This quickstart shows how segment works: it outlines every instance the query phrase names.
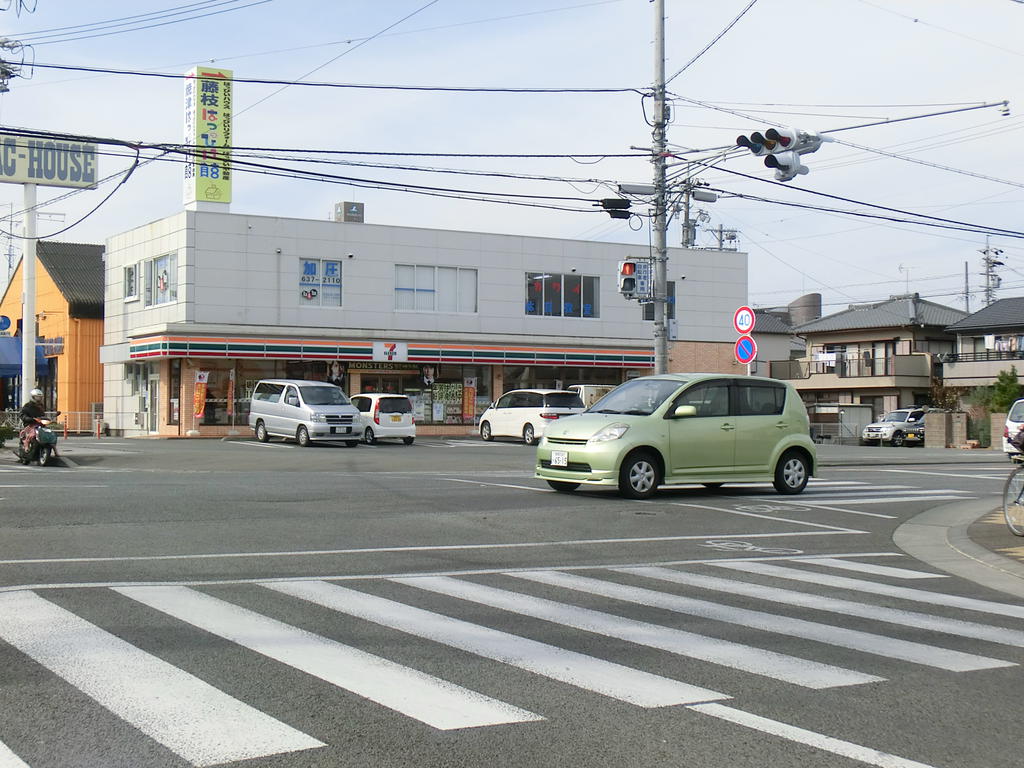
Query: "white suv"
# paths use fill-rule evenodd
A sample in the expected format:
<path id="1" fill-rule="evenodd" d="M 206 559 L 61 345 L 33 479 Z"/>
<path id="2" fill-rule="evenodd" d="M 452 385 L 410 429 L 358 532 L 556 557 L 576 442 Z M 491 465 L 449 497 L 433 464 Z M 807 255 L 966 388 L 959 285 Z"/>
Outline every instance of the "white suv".
<path id="1" fill-rule="evenodd" d="M 887 413 L 881 420 L 868 425 L 863 429 L 861 439 L 862 444 L 869 444 L 888 443 L 894 447 L 903 446 L 908 440 L 923 442 L 923 433 L 919 428 L 923 423 L 926 408 L 917 406 L 912 406 Z"/>
<path id="2" fill-rule="evenodd" d="M 351 402 L 359 411 L 359 428 L 365 444 L 374 445 L 380 439 L 390 438 L 403 440 L 406 445 L 411 445 L 415 441 L 416 429 L 411 401 L 406 395 L 378 393 L 365 393 L 351 396 Z"/>
<path id="3" fill-rule="evenodd" d="M 480 417 L 480 435 L 483 440 L 490 441 L 496 436 L 521 437 L 527 445 L 534 445 L 544 433 L 546 426 L 552 421 L 583 412 L 584 406 L 579 394 L 571 391 L 546 389 L 520 389 L 506 393 L 488 407 Z"/>

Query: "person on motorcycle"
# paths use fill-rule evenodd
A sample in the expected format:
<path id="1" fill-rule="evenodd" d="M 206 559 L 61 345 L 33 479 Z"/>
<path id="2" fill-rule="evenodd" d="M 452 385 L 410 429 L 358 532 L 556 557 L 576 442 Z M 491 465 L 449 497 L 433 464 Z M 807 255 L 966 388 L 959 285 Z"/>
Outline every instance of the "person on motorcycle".
<path id="1" fill-rule="evenodd" d="M 30 399 L 21 407 L 20 416 L 24 427 L 21 434 L 23 448 L 27 451 L 36 435 L 36 429 L 39 420 L 45 417 L 45 411 L 43 405 L 44 392 L 36 387 L 30 391 Z"/>

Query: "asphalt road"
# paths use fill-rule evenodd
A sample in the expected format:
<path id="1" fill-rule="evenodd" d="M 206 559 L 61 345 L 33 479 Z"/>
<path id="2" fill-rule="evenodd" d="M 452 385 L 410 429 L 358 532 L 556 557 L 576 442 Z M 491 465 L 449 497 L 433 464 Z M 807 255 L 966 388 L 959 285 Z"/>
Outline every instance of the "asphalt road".
<path id="1" fill-rule="evenodd" d="M 800 497 L 780 497 L 768 486 L 669 488 L 649 502 L 626 501 L 609 492 L 554 493 L 532 477 L 532 450 L 520 444 L 422 438 L 414 445 L 300 448 L 286 443 L 74 439 L 62 445 L 65 466 L 21 468 L 7 452 L 0 455 L 0 768 L 239 766 L 609 766 L 728 768 L 867 765 L 1001 768 L 1021 765 L 1012 722 L 1024 677 L 1024 592 L 1010 594 L 898 548 L 892 538 L 936 511 L 993 507 L 1009 465 L 997 458 L 908 449 L 824 451 L 820 475 Z"/>

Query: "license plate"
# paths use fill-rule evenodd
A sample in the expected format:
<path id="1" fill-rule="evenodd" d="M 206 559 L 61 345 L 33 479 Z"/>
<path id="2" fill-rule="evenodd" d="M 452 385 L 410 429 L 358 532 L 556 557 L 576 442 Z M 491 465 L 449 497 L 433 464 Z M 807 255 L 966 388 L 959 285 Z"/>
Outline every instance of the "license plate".
<path id="1" fill-rule="evenodd" d="M 397 423 L 401 422 L 402 418 L 401 416 L 396 414 L 391 416 L 391 421 L 395 423 Z"/>
<path id="2" fill-rule="evenodd" d="M 551 452 L 550 464 L 554 467 L 566 467 L 568 463 L 568 455 L 567 451 L 562 451 L 556 450 Z"/>

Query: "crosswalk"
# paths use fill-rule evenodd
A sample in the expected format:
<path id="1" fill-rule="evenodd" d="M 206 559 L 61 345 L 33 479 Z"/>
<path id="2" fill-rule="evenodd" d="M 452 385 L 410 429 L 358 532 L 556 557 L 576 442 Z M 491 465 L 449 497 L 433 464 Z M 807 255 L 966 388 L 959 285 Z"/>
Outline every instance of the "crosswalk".
<path id="1" fill-rule="evenodd" d="M 1024 657 L 1024 605 L 972 598 L 941 590 L 947 576 L 886 558 L 853 554 L 808 557 L 710 560 L 697 564 L 515 570 L 483 575 L 394 575 L 380 578 L 298 579 L 229 585 L 133 584 L 63 590 L 58 598 L 45 589 L 0 591 L 0 656 L 15 660 L 3 672 L 12 677 L 43 670 L 85 695 L 80 706 L 102 708 L 181 759 L 181 765 L 208 766 L 276 755 L 299 755 L 333 746 L 345 735 L 288 722 L 278 709 L 271 715 L 250 697 L 253 686 L 224 682 L 259 666 L 248 657 L 294 671 L 314 692 L 321 685 L 347 693 L 361 707 L 376 707 L 442 732 L 521 727 L 559 719 L 562 707 L 538 707 L 547 700 L 516 692 L 526 678 L 552 687 L 561 703 L 584 694 L 646 710 L 673 707 L 875 765 L 921 768 L 924 764 L 777 720 L 743 705 L 747 680 L 815 692 L 884 684 L 899 677 L 904 665 L 957 675 L 1015 667 Z M 36 768 L 50 764 L 33 734 L 4 731 L 9 721 L 0 712 L 0 768 Z M 165 645 L 140 643 L 123 616 L 155 617 L 189 654 L 169 653 Z M 451 663 L 470 670 L 455 682 L 438 673 L 446 664 L 422 670 L 395 649 L 410 646 L 457 659 Z M 211 674 L 211 647 L 232 649 L 225 671 Z M 685 662 L 686 680 L 652 660 L 661 654 Z M 374 632 L 346 632 L 354 618 Z M 964 637 L 985 643 L 965 651 Z M 488 671 L 473 685 L 472 670 Z M 109 603 L 118 608 L 108 613 L 95 607 Z"/>

